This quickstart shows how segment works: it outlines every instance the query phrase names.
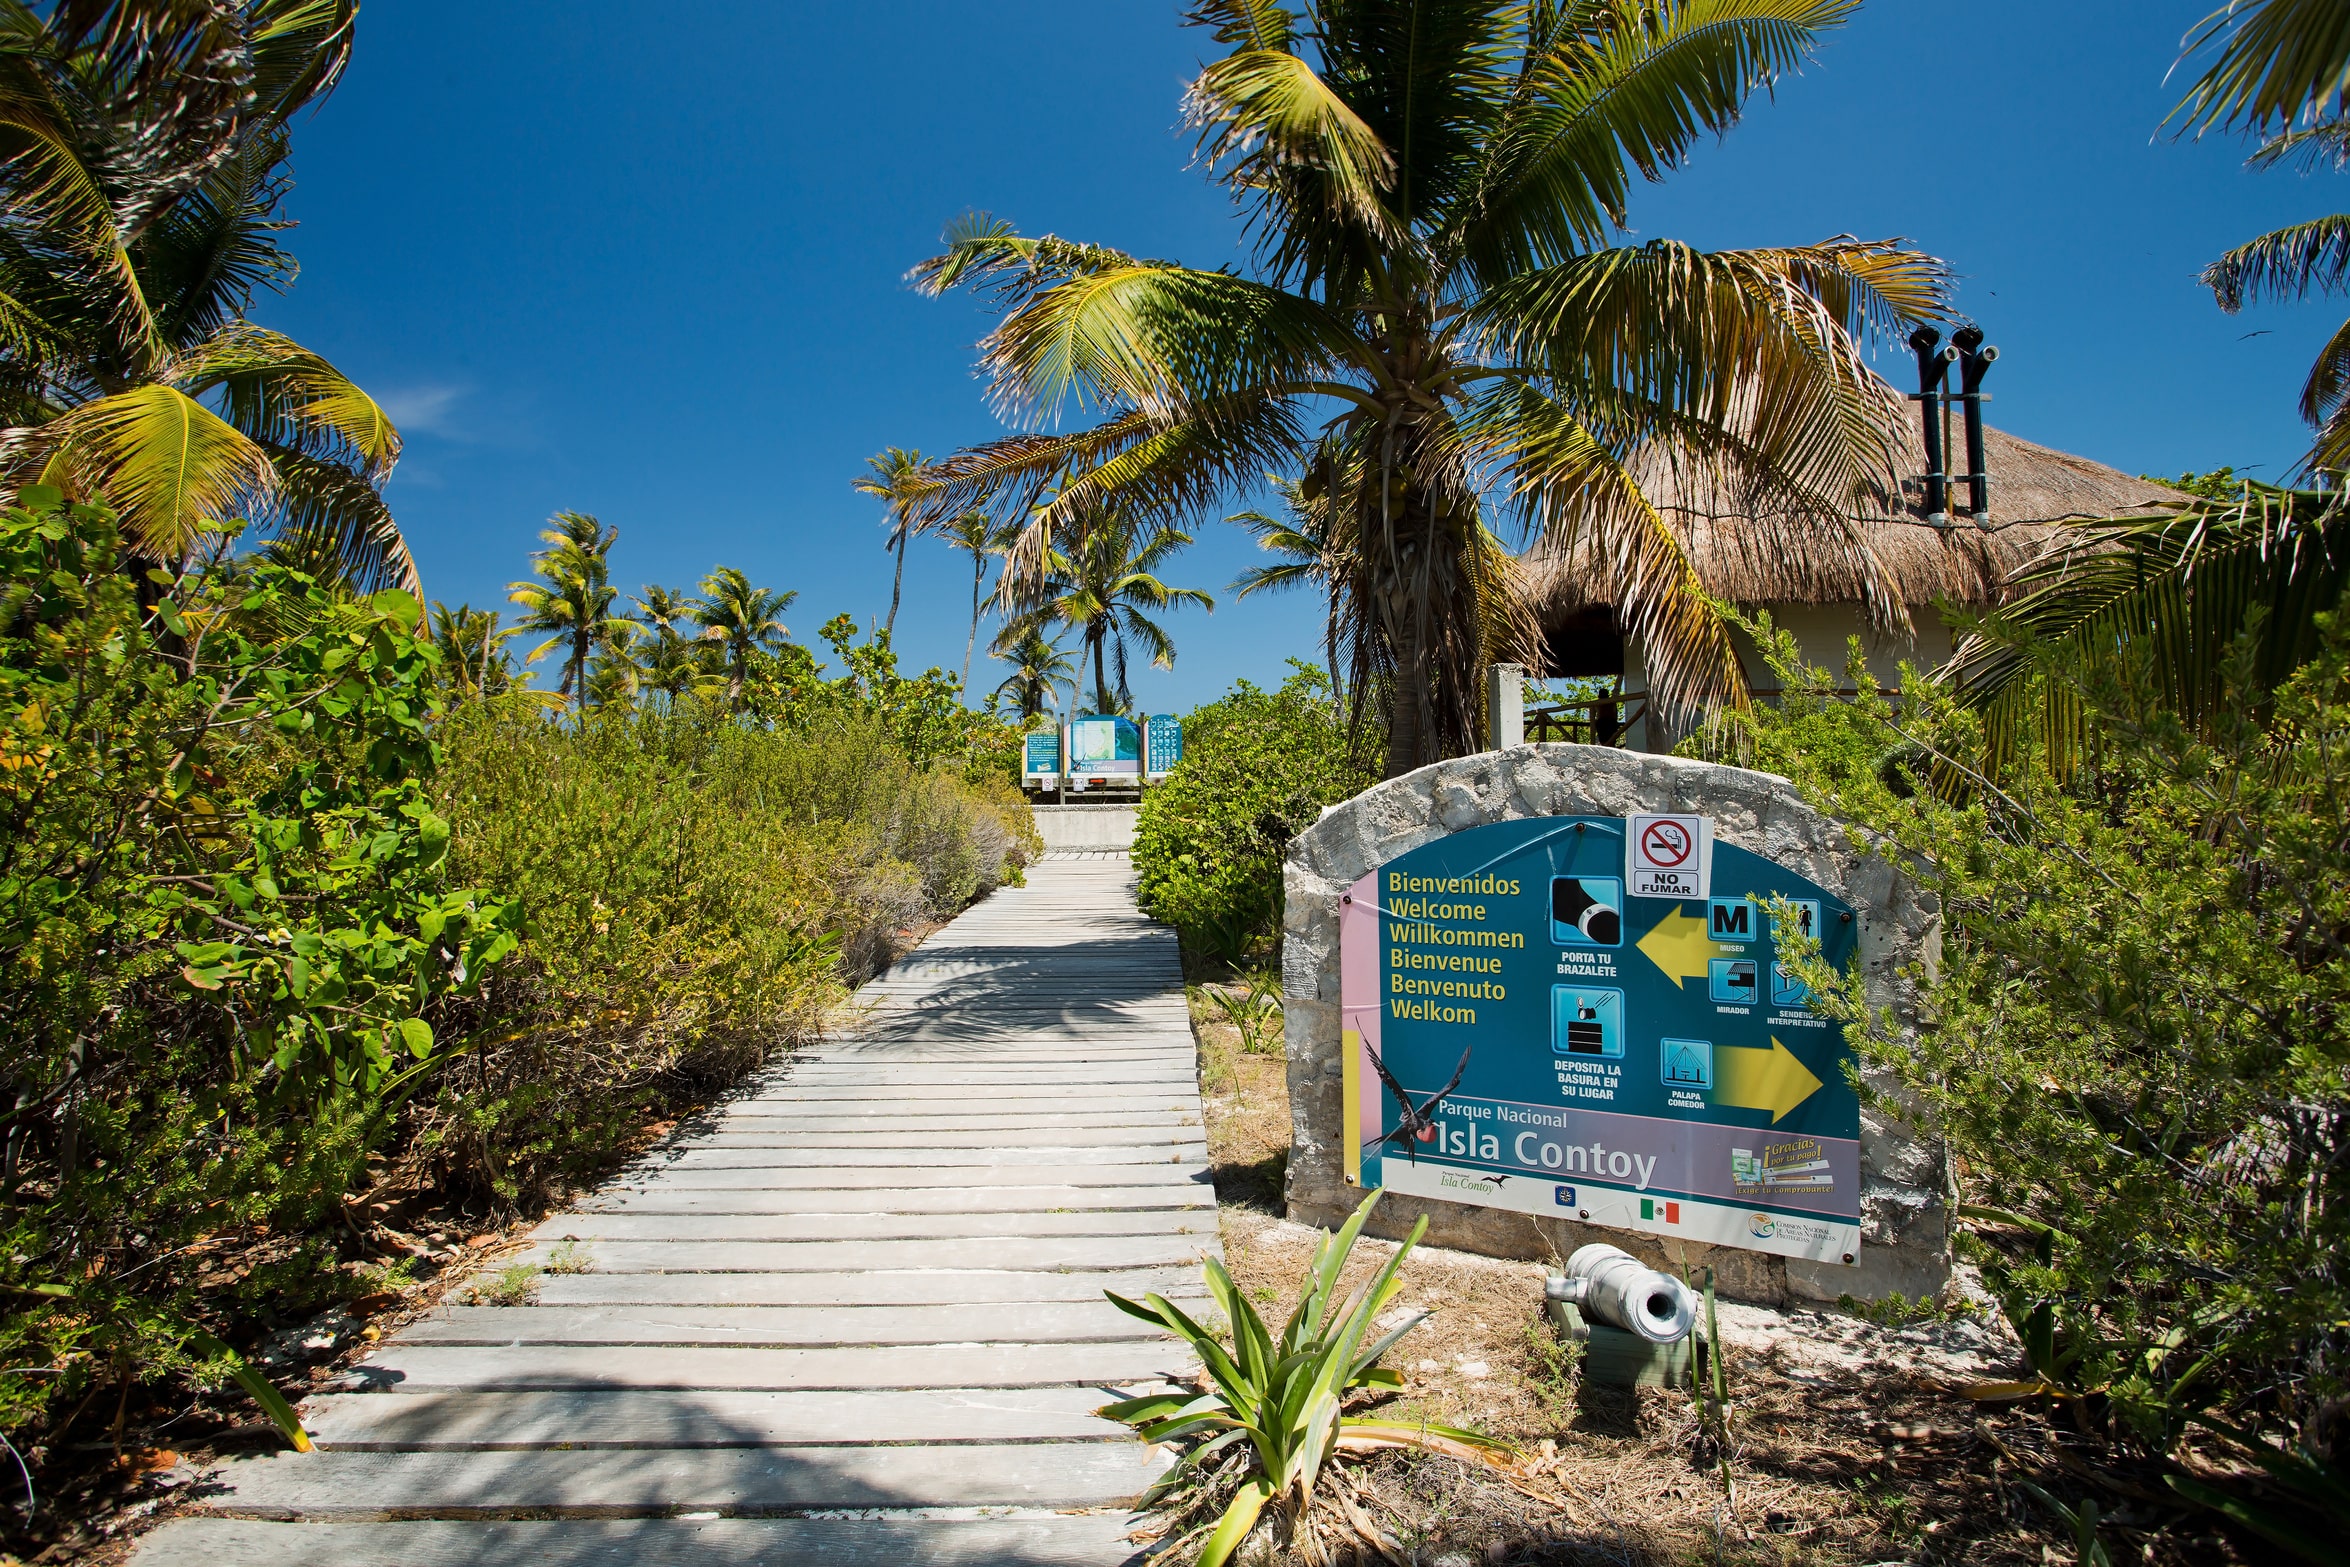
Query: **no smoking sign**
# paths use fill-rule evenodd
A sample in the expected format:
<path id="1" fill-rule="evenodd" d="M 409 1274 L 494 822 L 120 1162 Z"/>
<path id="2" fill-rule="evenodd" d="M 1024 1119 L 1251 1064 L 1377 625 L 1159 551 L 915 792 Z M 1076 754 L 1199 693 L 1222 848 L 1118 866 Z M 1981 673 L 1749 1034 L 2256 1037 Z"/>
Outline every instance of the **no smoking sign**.
<path id="1" fill-rule="evenodd" d="M 1711 819 L 1700 815 L 1646 814 L 1627 817 L 1628 870 L 1629 892 L 1632 896 L 1691 900 L 1709 897 L 1713 842 Z"/>

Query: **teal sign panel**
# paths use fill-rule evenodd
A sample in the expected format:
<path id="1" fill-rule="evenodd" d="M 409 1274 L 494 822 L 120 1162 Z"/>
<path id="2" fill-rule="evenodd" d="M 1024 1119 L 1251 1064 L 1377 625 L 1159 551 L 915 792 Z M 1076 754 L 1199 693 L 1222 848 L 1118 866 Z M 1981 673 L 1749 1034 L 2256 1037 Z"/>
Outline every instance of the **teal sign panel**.
<path id="1" fill-rule="evenodd" d="M 1173 771 L 1183 754 L 1183 735 L 1181 719 L 1168 715 L 1159 715 L 1149 718 L 1146 729 L 1146 775 L 1153 778 L 1164 777 Z"/>
<path id="2" fill-rule="evenodd" d="M 1032 732 L 1025 737 L 1024 777 L 1056 777 L 1060 771 L 1060 737 L 1056 731 Z"/>
<path id="3" fill-rule="evenodd" d="M 1710 822 L 1687 816 L 1679 843 L 1702 848 L 1687 877 L 1704 898 L 1633 896 L 1623 818 L 1583 816 L 1515 820 L 1458 832 L 1392 860 L 1348 889 L 1340 917 L 1347 1168 L 1365 1186 L 1831 1262 L 1854 1262 L 1859 1250 L 1859 1113 L 1841 1027 L 1809 1010 L 1809 993 L 1781 961 L 1782 917 L 1818 940 L 1829 963 L 1844 967 L 1858 934 L 1853 910 L 1812 882 L 1752 852 L 1714 841 Z"/>

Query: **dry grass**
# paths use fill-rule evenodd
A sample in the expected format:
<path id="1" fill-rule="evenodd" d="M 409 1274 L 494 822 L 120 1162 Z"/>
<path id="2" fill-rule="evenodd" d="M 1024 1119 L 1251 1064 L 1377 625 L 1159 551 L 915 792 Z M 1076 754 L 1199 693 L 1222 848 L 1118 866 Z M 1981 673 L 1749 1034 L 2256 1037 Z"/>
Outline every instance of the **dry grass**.
<path id="1" fill-rule="evenodd" d="M 1949 1336 L 1873 1328 L 1854 1319 L 1736 1309 L 1723 1324 L 1731 1398 L 1731 1497 L 1725 1496 L 1717 1447 L 1684 1392 L 1589 1387 L 1539 1315 L 1542 1266 L 1423 1247 L 1406 1261 L 1399 1305 L 1431 1314 L 1387 1359 L 1409 1379 L 1390 1411 L 1475 1427 L 1519 1443 L 1527 1465 L 1509 1479 L 1443 1459 L 1390 1457 L 1359 1467 L 1345 1483 L 1353 1509 L 1332 1501 L 1333 1530 L 1365 1563 L 1385 1558 L 1433 1567 L 1605 1563 L 1642 1567 L 1701 1562 L 1771 1564 L 1965 1563 L 2001 1567 L 2075 1560 L 2068 1537 L 2012 1483 L 2022 1474 L 2070 1501 L 2086 1493 L 2074 1475 L 2082 1464 L 2038 1411 L 1979 1407 L 1952 1390 L 1968 1363 Z M 1240 1052 L 1233 1029 L 1194 1006 L 1209 1145 L 1220 1199 L 1226 1264 L 1263 1315 L 1278 1323 L 1292 1306 L 1317 1233 L 1282 1219 L 1279 1175 L 1287 1161 L 1289 1118 L 1282 1060 Z M 2171 1563 L 2248 1561 L 2170 1509 L 2135 1503 L 2116 1514 L 2102 1536 L 2115 1561 Z M 1392 1253 L 1392 1243 L 1364 1240 L 1348 1278 L 1366 1277 Z M 1356 1516 L 1384 1543 L 1371 1546 Z"/>

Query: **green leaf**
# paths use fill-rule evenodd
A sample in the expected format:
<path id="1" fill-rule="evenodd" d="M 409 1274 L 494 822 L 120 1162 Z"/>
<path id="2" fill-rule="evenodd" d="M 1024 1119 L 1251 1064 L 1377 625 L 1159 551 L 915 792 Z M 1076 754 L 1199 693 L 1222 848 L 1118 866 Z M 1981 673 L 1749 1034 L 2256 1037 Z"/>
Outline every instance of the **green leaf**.
<path id="1" fill-rule="evenodd" d="M 434 1034 L 429 1025 L 421 1019 L 412 1017 L 403 1020 L 397 1025 L 400 1036 L 412 1056 L 420 1061 L 429 1056 L 434 1046 Z"/>
<path id="2" fill-rule="evenodd" d="M 312 1452 L 312 1442 L 294 1410 L 277 1389 L 227 1345 L 208 1333 L 197 1331 L 189 1336 L 189 1345 L 207 1358 L 226 1361 L 235 1380 L 263 1409 L 286 1437 L 296 1452 Z"/>

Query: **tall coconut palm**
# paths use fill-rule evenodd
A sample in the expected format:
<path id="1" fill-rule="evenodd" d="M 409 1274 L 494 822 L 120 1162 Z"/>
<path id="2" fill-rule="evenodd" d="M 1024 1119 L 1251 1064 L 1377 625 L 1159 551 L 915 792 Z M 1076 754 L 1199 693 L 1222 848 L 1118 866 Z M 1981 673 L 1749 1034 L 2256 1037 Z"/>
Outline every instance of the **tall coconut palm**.
<path id="1" fill-rule="evenodd" d="M 503 644 L 516 634 L 512 628 L 500 628 L 498 614 L 490 610 L 475 610 L 467 603 L 452 608 L 436 600 L 430 608 L 430 639 L 441 654 L 441 679 L 460 700 L 500 694 L 512 683 Z"/>
<path id="2" fill-rule="evenodd" d="M 1386 669 L 1390 773 L 1474 746 L 1483 605 L 1506 598 L 1481 578 L 1480 521 L 1501 511 L 1563 546 L 1588 533 L 1618 567 L 1627 632 L 1642 642 L 1658 707 L 1677 716 L 1748 698 L 1730 634 L 1656 500 L 1665 483 L 1681 506 L 1738 508 L 1775 540 L 1841 547 L 1886 624 L 1906 621 L 1898 591 L 1851 519 L 1861 500 L 1891 493 L 1902 401 L 1863 362 L 1861 335 L 1899 332 L 1942 309 L 1942 269 L 1896 242 L 1833 238 L 1817 245 L 1710 253 L 1667 241 L 1619 246 L 1632 182 L 1674 169 L 1700 136 L 1732 126 L 1750 95 L 1797 67 L 1858 0 L 1300 0 L 1197 0 L 1193 14 L 1226 50 L 1202 69 L 1185 100 L 1205 160 L 1245 206 L 1257 247 L 1253 275 L 1197 268 L 1054 238 L 1027 238 L 985 214 L 962 220 L 914 277 L 932 293 L 967 285 L 991 291 L 1005 313 L 982 347 L 998 411 L 1048 433 L 1071 398 L 1108 416 L 1088 430 L 1024 435 L 950 459 L 944 474 L 960 492 L 1021 483 L 1056 489 L 1012 559 L 1015 572 L 1041 571 L 1046 540 L 1113 495 L 1147 516 L 1202 511 L 1272 467 L 1296 472 L 1312 429 L 1323 428 L 1362 562 L 1367 660 Z"/>
<path id="3" fill-rule="evenodd" d="M 869 474 L 851 481 L 854 489 L 885 500 L 890 531 L 884 547 L 896 554 L 892 597 L 883 632 L 893 634 L 895 617 L 900 606 L 908 545 L 912 535 L 929 530 L 939 514 L 939 488 L 933 466 L 919 450 L 892 447 L 868 460 Z"/>
<path id="4" fill-rule="evenodd" d="M 686 628 L 694 624 L 695 598 L 683 591 L 653 584 L 633 600 L 637 611 L 631 618 L 648 633 L 636 652 L 644 686 L 674 699 L 690 692 L 714 694 L 717 687 L 716 672 L 723 664 L 723 652 L 697 635 L 688 636 Z"/>
<path id="5" fill-rule="evenodd" d="M 160 0 L 46 6 L 0 1 L 0 347 L 0 488 L 41 478 L 114 507 L 137 554 L 164 564 L 182 561 L 218 523 L 239 517 L 324 542 L 360 586 L 417 586 L 414 562 L 380 492 L 400 452 L 400 436 L 383 409 L 324 358 L 247 319 L 256 291 L 289 286 L 296 264 L 281 244 L 290 118 L 332 89 L 349 57 L 357 7 L 353 0 L 261 0 L 199 5 Z"/>
<path id="6" fill-rule="evenodd" d="M 533 556 L 538 578 L 509 584 L 509 600 L 526 611 L 517 629 L 551 634 L 525 656 L 525 663 L 535 663 L 553 649 L 564 649 L 564 664 L 558 692 L 572 697 L 582 711 L 589 703 L 589 665 L 597 652 L 634 633 L 632 623 L 613 609 L 618 593 L 609 581 L 609 554 L 618 532 L 589 515 L 566 511 L 555 515 L 540 536 L 551 547 Z"/>
<path id="7" fill-rule="evenodd" d="M 796 598 L 796 592 L 756 589 L 741 570 L 722 566 L 701 581 L 702 598 L 693 605 L 691 613 L 708 641 L 723 648 L 727 671 L 726 698 L 730 708 L 740 708 L 752 651 L 774 648 L 789 635 L 779 616 Z"/>
<path id="8" fill-rule="evenodd" d="M 1011 541 L 1005 529 L 984 511 L 968 510 L 949 518 L 939 529 L 952 546 L 971 554 L 974 566 L 971 619 L 961 680 L 961 689 L 968 693 L 971 663 L 982 613 L 986 573 L 990 563 L 999 558 Z"/>
<path id="9" fill-rule="evenodd" d="M 992 651 L 1012 665 L 1014 670 L 993 692 L 992 705 L 998 709 L 1009 706 L 1022 722 L 1030 721 L 1056 706 L 1064 693 L 1073 693 L 1076 687 L 1076 665 L 1068 652 L 1053 641 L 1047 640 L 1040 625 L 1030 622 L 1017 627 L 1018 636 L 1007 644 L 1002 639 Z"/>
<path id="10" fill-rule="evenodd" d="M 2350 168 L 2350 29 L 2338 0 L 2240 0 L 2209 17 L 2188 39 L 2189 56 L 2211 47 L 2218 52 L 2174 115 L 2183 130 L 2246 131 L 2260 138 L 2251 165 Z M 2202 280 L 2229 314 L 2262 299 L 2299 299 L 2341 293 L 2350 282 L 2350 214 L 2337 213 L 2270 231 L 2227 252 L 2205 268 Z M 2300 391 L 2299 414 L 2317 433 L 2302 470 L 2337 484 L 2350 467 L 2350 320 L 2344 321 L 2321 350 Z"/>
<path id="11" fill-rule="evenodd" d="M 1128 643 L 1138 643 L 1156 667 L 1172 668 L 1177 651 L 1169 634 L 1148 612 L 1163 612 L 1191 603 L 1213 612 L 1213 598 L 1196 589 L 1169 587 L 1155 574 L 1173 554 L 1192 543 L 1191 536 L 1167 524 L 1139 524 L 1123 513 L 1103 510 L 1086 515 L 1063 542 L 1047 550 L 1043 570 L 1017 600 L 1018 618 L 1005 637 L 1017 647 L 1029 629 L 1055 623 L 1079 630 L 1084 657 L 1093 671 L 1095 712 L 1121 712 L 1132 702 L 1128 682 Z M 1113 664 L 1116 672 L 1114 692 L 1106 670 Z"/>

